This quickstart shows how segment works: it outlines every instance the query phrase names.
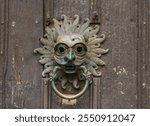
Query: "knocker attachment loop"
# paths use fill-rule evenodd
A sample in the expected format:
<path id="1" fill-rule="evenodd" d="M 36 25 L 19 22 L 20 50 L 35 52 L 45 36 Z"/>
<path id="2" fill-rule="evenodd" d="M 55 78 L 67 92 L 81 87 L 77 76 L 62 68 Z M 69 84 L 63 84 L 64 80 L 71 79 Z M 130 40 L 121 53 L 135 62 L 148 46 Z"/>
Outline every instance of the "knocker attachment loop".
<path id="1" fill-rule="evenodd" d="M 56 94 L 62 98 L 70 100 L 76 99 L 83 95 L 89 86 L 90 83 L 89 80 L 86 80 L 85 83 L 84 88 L 78 93 L 71 96 L 66 95 L 62 93 L 56 88 L 56 84 L 54 80 L 50 82 L 52 87 Z"/>

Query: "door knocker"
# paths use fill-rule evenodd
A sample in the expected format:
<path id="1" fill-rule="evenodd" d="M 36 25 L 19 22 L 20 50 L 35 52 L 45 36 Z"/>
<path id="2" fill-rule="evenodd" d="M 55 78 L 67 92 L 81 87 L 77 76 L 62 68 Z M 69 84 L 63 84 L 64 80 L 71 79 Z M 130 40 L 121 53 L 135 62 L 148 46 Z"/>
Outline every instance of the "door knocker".
<path id="1" fill-rule="evenodd" d="M 99 26 L 97 25 L 93 26 L 89 26 L 91 21 L 87 18 L 83 24 L 79 24 L 79 16 L 75 14 L 74 18 L 68 18 L 67 16 L 63 15 L 62 14 L 60 22 L 59 20 L 53 19 L 53 23 L 50 27 L 46 27 L 46 33 L 43 38 L 40 39 L 41 42 L 43 46 L 34 50 L 34 53 L 38 53 L 42 55 L 41 56 L 39 61 L 43 66 L 44 64 L 44 69 L 42 73 L 43 78 L 47 79 L 57 95 L 58 95 L 62 98 L 70 100 L 75 99 L 79 97 L 84 94 L 84 93 L 92 82 L 92 77 L 95 76 L 101 76 L 101 73 L 98 66 L 102 66 L 106 64 L 102 61 L 101 56 L 109 51 L 107 50 L 109 49 L 104 49 L 100 48 L 101 44 L 105 39 L 105 35 L 103 34 L 99 37 L 98 38 L 97 34 L 99 30 Z M 67 84 L 72 84 L 73 88 L 77 89 L 79 90 L 81 84 L 84 85 L 82 89 L 76 94 L 69 96 L 65 94 L 58 90 L 57 86 L 55 86 L 59 84 L 63 90 L 65 90 L 67 86 Z"/>

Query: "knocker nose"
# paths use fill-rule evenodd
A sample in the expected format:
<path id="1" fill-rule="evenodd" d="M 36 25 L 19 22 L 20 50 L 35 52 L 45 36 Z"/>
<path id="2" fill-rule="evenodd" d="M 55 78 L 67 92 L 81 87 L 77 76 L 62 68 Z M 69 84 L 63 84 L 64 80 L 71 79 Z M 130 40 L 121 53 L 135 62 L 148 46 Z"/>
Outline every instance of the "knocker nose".
<path id="1" fill-rule="evenodd" d="M 66 56 L 67 60 L 70 61 L 74 61 L 75 60 L 75 56 L 72 50 L 70 50 L 68 54 Z"/>

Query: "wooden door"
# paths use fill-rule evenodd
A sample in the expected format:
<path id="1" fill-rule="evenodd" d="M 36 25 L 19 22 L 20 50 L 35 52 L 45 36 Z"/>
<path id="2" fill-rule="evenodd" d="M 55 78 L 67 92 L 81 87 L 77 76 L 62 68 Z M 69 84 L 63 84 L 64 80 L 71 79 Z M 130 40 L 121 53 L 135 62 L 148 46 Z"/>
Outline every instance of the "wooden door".
<path id="1" fill-rule="evenodd" d="M 150 1 L 148 0 L 93 0 L 0 0 L 0 78 L 0 108 L 150 108 L 150 41 Z M 45 33 L 45 26 L 49 24 L 52 18 L 59 18 L 63 14 L 70 16 L 77 14 L 81 17 L 81 20 L 87 17 L 92 21 L 92 23 L 100 24 L 100 34 L 103 33 L 108 37 L 103 45 L 104 48 L 110 48 L 109 52 L 103 59 L 106 63 L 105 67 L 101 68 L 102 72 L 102 77 L 98 78 L 94 78 L 94 82 L 83 96 L 77 100 L 76 106 L 67 106 L 63 104 L 61 99 L 54 93 L 49 85 L 43 81 L 41 76 L 42 66 L 37 61 L 38 57 L 33 54 L 33 49 L 34 49 L 40 46 L 39 38 Z"/>

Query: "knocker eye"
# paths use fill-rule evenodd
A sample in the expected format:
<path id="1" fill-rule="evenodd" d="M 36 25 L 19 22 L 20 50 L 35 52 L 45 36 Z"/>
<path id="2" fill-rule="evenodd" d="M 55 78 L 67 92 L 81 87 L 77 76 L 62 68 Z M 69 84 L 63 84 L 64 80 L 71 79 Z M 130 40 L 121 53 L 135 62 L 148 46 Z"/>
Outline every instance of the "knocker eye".
<path id="1" fill-rule="evenodd" d="M 56 45 L 54 49 L 55 50 L 55 54 L 59 56 L 61 56 L 65 54 L 66 53 L 67 45 L 66 45 L 62 43 L 61 43 L 57 45 Z"/>
<path id="2" fill-rule="evenodd" d="M 80 43 L 79 43 L 75 45 L 74 48 L 76 55 L 77 55 L 81 56 L 86 54 L 87 50 L 87 48 L 84 44 Z"/>

